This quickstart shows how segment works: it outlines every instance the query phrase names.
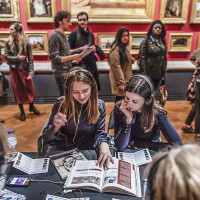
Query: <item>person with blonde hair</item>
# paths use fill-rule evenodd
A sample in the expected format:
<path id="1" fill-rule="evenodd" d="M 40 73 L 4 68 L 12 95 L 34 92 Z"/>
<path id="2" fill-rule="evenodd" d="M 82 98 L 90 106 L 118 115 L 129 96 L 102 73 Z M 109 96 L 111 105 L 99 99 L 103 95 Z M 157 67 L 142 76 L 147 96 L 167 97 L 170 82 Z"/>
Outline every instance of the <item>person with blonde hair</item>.
<path id="1" fill-rule="evenodd" d="M 81 150 L 86 149 L 88 150 L 93 149 L 97 150 L 99 153 L 99 158 L 97 163 L 101 166 L 106 163 L 108 167 L 110 161 L 114 162 L 109 150 L 108 141 L 107 135 L 105 131 L 105 125 L 106 111 L 105 104 L 102 100 L 98 99 L 98 93 L 97 84 L 92 75 L 89 71 L 79 67 L 73 67 L 69 72 L 66 78 L 65 91 L 65 96 L 59 98 L 54 106 L 48 123 L 43 132 L 44 140 L 48 145 L 48 153 L 55 151 L 64 151 L 72 149 L 77 148 Z"/>
<path id="2" fill-rule="evenodd" d="M 29 102 L 29 111 L 34 113 L 36 115 L 40 115 L 40 113 L 36 108 L 34 105 L 35 90 L 34 87 L 33 78 L 32 78 L 34 74 L 33 67 L 33 59 L 31 46 L 26 40 L 22 24 L 18 23 L 13 23 L 10 27 L 10 34 L 9 39 L 5 44 L 5 59 L 7 60 L 7 64 L 10 65 L 10 78 L 16 102 L 18 103 L 21 113 L 20 118 L 21 122 L 26 120 L 26 116 L 24 111 L 23 104 L 28 104 Z"/>
<path id="3" fill-rule="evenodd" d="M 160 152 L 155 155 L 152 162 L 148 165 L 145 171 L 145 175 L 147 183 L 145 194 L 143 196 L 143 200 L 196 200 L 200 199 L 200 190 L 199 192 L 200 184 L 200 158 L 199 154 L 200 150 L 200 146 L 191 144 L 180 146 L 172 149 L 168 152 Z"/>

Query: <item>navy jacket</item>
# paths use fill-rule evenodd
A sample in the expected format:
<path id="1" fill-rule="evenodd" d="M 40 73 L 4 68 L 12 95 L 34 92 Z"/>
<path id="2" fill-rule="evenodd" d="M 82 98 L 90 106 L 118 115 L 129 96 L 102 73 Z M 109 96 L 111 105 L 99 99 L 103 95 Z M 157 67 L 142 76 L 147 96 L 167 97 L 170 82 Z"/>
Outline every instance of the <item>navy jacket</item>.
<path id="1" fill-rule="evenodd" d="M 86 111 L 85 113 L 86 105 L 87 103 L 83 105 L 79 123 L 76 136 L 74 140 L 74 136 L 76 131 L 76 126 L 73 122 L 69 122 L 64 126 L 62 126 L 56 134 L 54 134 L 54 130 L 55 126 L 53 124 L 54 115 L 57 113 L 59 107 L 63 100 L 63 98 L 60 98 L 55 104 L 52 110 L 48 125 L 44 128 L 43 135 L 45 141 L 49 144 L 48 147 L 48 152 L 51 151 L 58 151 L 69 150 L 74 148 L 83 149 L 98 149 L 98 147 L 101 142 L 105 142 L 108 143 L 107 133 L 105 131 L 105 122 L 106 112 L 105 105 L 104 101 L 100 100 L 98 100 L 98 106 L 100 114 L 99 118 L 96 124 L 88 124 L 86 117 Z M 80 104 L 76 102 L 79 109 L 80 109 L 81 105 Z"/>
<path id="2" fill-rule="evenodd" d="M 120 151 L 124 151 L 124 149 L 128 146 L 129 142 L 134 146 L 139 147 L 143 147 L 143 148 L 147 147 L 151 148 L 150 146 L 156 145 L 156 144 L 160 139 L 160 131 L 161 131 L 166 139 L 169 143 L 177 143 L 182 144 L 182 142 L 177 132 L 173 126 L 172 126 L 167 117 L 165 112 L 161 110 L 157 109 L 156 112 L 156 118 L 155 123 L 151 131 L 146 133 L 144 131 L 143 127 L 141 127 L 141 114 L 137 112 L 134 112 L 134 117 L 131 124 L 127 125 L 126 123 L 126 119 L 124 114 L 120 109 L 121 102 L 119 102 L 115 105 L 114 112 L 114 118 L 115 140 L 115 144 L 118 150 Z"/>

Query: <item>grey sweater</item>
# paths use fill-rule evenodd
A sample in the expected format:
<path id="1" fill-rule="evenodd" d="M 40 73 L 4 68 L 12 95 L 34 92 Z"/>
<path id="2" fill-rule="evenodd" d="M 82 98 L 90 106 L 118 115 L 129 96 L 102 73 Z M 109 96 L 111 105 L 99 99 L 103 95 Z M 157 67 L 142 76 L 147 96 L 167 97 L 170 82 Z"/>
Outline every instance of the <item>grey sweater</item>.
<path id="1" fill-rule="evenodd" d="M 72 65 L 71 61 L 69 61 L 61 63 L 61 57 L 70 55 L 70 48 L 69 43 L 65 35 L 56 30 L 51 34 L 51 35 L 48 42 L 49 50 L 49 58 L 51 59 L 52 71 L 55 74 L 59 75 L 59 74 L 68 72 Z"/>

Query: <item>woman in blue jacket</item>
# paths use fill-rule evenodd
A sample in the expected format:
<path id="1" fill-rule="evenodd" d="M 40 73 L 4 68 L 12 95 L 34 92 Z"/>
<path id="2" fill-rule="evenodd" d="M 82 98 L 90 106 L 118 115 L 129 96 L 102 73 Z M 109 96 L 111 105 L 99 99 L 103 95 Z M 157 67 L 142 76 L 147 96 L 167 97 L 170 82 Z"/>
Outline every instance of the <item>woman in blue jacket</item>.
<path id="1" fill-rule="evenodd" d="M 127 83 L 125 89 L 125 99 L 115 105 L 114 112 L 115 144 L 118 150 L 123 151 L 129 144 L 132 147 L 148 147 L 153 149 L 157 149 L 160 144 L 161 140 L 160 135 L 160 130 L 168 142 L 169 143 L 177 143 L 182 144 L 181 140 L 176 130 L 171 124 L 168 119 L 165 111 L 155 103 L 153 86 L 150 80 L 147 76 L 141 75 L 134 75 Z"/>
<path id="2" fill-rule="evenodd" d="M 106 162 L 108 167 L 109 161 L 113 162 L 109 149 L 107 135 L 105 131 L 105 121 L 106 113 L 105 104 L 102 100 L 98 99 L 98 92 L 97 85 L 95 81 L 90 72 L 84 69 L 79 67 L 75 67 L 70 71 L 67 77 L 65 88 L 65 97 L 60 97 L 54 106 L 50 117 L 49 122 L 43 133 L 44 139 L 48 144 L 48 152 L 55 151 L 62 151 L 69 150 L 74 148 L 83 149 L 95 149 L 99 151 L 99 158 L 97 163 L 101 166 Z"/>

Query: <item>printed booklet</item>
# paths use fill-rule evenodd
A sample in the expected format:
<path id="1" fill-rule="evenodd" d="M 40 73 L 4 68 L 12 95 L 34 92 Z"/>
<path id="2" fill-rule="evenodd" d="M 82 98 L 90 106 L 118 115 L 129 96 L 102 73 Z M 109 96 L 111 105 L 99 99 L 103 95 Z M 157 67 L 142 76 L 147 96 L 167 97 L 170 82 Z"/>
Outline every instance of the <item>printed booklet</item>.
<path id="1" fill-rule="evenodd" d="M 63 180 L 67 178 L 69 174 L 71 168 L 75 160 L 87 160 L 83 154 L 76 148 L 74 149 L 57 154 L 49 156 L 58 173 Z"/>
<path id="2" fill-rule="evenodd" d="M 116 159 L 114 164 L 110 163 L 108 168 L 101 168 L 98 166 L 96 166 L 96 160 L 84 161 L 77 160 L 74 165 L 71 169 L 69 176 L 65 183 L 64 188 L 68 189 L 81 188 L 95 190 L 101 192 L 109 192 L 125 194 L 135 196 L 141 197 L 141 187 L 140 178 L 139 167 L 135 165 L 125 161 Z"/>

